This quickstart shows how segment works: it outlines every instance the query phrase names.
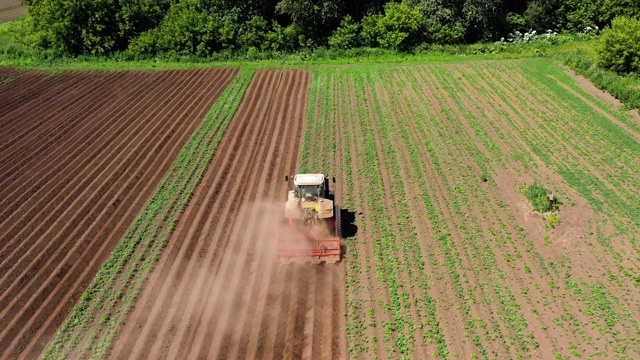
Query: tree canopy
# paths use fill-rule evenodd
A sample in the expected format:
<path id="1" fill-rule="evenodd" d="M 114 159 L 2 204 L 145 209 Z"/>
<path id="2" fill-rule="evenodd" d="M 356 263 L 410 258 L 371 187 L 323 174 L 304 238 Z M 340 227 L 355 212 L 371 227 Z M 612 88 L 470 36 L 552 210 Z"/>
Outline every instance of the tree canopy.
<path id="1" fill-rule="evenodd" d="M 29 9 L 31 30 L 30 41 L 34 46 L 72 55 L 88 54 L 107 55 L 122 51 L 128 51 L 140 56 L 153 56 L 166 53 L 171 54 L 207 56 L 220 51 L 294 51 L 307 48 L 324 47 L 347 48 L 362 46 L 379 47 L 405 51 L 419 45 L 467 43 L 498 40 L 513 31 L 579 31 L 587 27 L 607 27 L 615 16 L 635 16 L 640 13 L 640 3 L 636 0 L 532 0 L 528 1 L 502 0 L 412 0 L 396 1 L 374 0 L 24 0 Z"/>

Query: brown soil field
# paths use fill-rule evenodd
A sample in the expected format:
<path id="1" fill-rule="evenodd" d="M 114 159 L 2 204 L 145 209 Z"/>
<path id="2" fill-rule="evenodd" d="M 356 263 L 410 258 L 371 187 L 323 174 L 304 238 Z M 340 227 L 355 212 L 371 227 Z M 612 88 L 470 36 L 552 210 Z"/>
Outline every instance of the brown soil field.
<path id="1" fill-rule="evenodd" d="M 19 0 L 0 0 L 0 23 L 4 23 L 23 17 L 27 16 L 27 10 L 26 6 L 23 6 Z"/>
<path id="2" fill-rule="evenodd" d="M 257 71 L 202 181 L 171 238 L 133 311 L 122 328 L 111 352 L 111 358 L 183 359 L 188 358 L 231 359 L 337 359 L 346 357 L 344 277 L 344 264 L 318 265 L 279 265 L 275 260 L 274 250 L 284 202 L 288 186 L 283 177 L 296 171 L 303 131 L 310 74 L 304 71 Z"/>
<path id="3" fill-rule="evenodd" d="M 151 72 L 81 73 L 72 72 L 53 74 L 0 68 L 0 217 L 0 348 L 0 358 L 34 358 L 39 354 L 68 315 L 102 263 L 120 239 L 168 169 L 182 147 L 237 71 L 228 69 Z"/>

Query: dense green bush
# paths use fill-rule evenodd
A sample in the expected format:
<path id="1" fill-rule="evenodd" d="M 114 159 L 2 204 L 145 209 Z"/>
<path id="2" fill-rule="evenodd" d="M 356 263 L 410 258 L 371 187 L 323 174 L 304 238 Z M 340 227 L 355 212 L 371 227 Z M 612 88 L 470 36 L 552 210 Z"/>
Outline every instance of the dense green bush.
<path id="1" fill-rule="evenodd" d="M 108 54 L 128 47 L 130 40 L 141 33 L 158 25 L 174 0 L 98 0 L 86 1 L 64 0 L 25 0 L 28 6 L 33 34 L 30 39 L 35 46 L 42 48 L 54 49 L 69 54 L 76 55 L 86 53 L 96 55 Z"/>
<path id="2" fill-rule="evenodd" d="M 640 1 L 636 0 L 602 0 L 603 12 L 603 19 L 602 19 L 604 23 L 610 23 L 616 16 L 620 16 L 635 17 L 640 16 Z"/>
<path id="3" fill-rule="evenodd" d="M 532 0 L 524 14 L 524 17 L 528 26 L 539 31 L 545 31 L 549 29 L 560 31 L 561 30 L 582 31 L 588 26 L 593 27 L 602 25 L 602 18 L 604 11 L 604 0 Z"/>
<path id="4" fill-rule="evenodd" d="M 340 0 L 280 0 L 275 2 L 275 14 L 284 15 L 289 16 L 290 20 L 286 25 L 293 25 L 289 31 L 296 33 L 297 37 L 298 45 L 303 48 L 309 48 L 326 43 L 333 30 L 339 26 L 340 22 L 348 13 L 344 12 L 347 2 Z M 269 7 L 274 2 L 270 1 L 261 1 L 262 5 Z"/>
<path id="5" fill-rule="evenodd" d="M 172 6 L 162 23 L 156 28 L 144 33 L 132 42 L 128 52 L 143 57 L 157 56 L 161 54 L 193 55 L 205 58 L 220 52 L 227 52 L 244 53 L 251 58 L 261 58 L 257 54 L 283 51 L 287 52 L 292 51 L 299 47 L 299 33 L 294 24 L 284 28 L 275 22 L 271 26 L 262 16 L 254 16 L 245 22 L 241 22 L 240 18 L 229 13 L 221 17 L 216 12 L 212 12 L 203 7 L 201 0 L 184 0 Z"/>
<path id="6" fill-rule="evenodd" d="M 601 28 L 609 24 L 614 17 L 619 16 L 627 16 L 631 17 L 640 15 L 640 1 L 632 0 L 531 0 L 523 16 L 527 27 L 541 31 L 545 31 L 549 29 L 558 31 L 565 30 L 577 32 L 581 32 L 588 28 Z"/>
<path id="7" fill-rule="evenodd" d="M 268 22 L 262 16 L 254 16 L 240 27 L 239 35 L 237 41 L 237 46 L 242 49 L 257 49 L 261 51 L 270 50 L 270 45 L 273 41 L 273 37 L 269 38 L 270 30 L 271 30 Z"/>
<path id="8" fill-rule="evenodd" d="M 507 14 L 506 18 L 507 30 L 510 32 L 519 31 L 524 32 L 528 30 L 527 21 L 524 16 L 516 13 L 511 12 Z"/>
<path id="9" fill-rule="evenodd" d="M 144 55 L 153 55 L 161 53 L 193 54 L 203 56 L 221 48 L 221 30 L 222 26 L 221 19 L 215 14 L 210 14 L 201 7 L 199 0 L 183 0 L 172 6 L 160 26 L 144 33 L 131 43 L 130 50 L 136 53 Z"/>
<path id="10" fill-rule="evenodd" d="M 465 34 L 465 30 L 464 26 L 460 23 L 456 23 L 452 25 L 444 25 L 440 26 L 428 27 L 427 32 L 428 39 L 427 39 L 429 43 L 434 44 L 446 45 L 457 44 L 463 42 Z"/>
<path id="11" fill-rule="evenodd" d="M 344 49 L 355 48 L 361 46 L 359 34 L 361 26 L 359 23 L 354 22 L 351 16 L 347 15 L 342 21 L 340 25 L 329 39 L 329 45 L 333 48 Z"/>
<path id="12" fill-rule="evenodd" d="M 424 19 L 420 13 L 416 10 L 408 7 L 406 4 L 389 2 L 385 6 L 384 11 L 384 15 L 372 15 L 368 16 L 363 19 L 363 38 L 371 45 L 389 49 L 400 50 L 406 50 L 419 44 L 424 41 L 425 25 Z"/>
<path id="13" fill-rule="evenodd" d="M 176 56 L 196 55 L 209 58 L 229 53 L 256 56 L 260 53 L 312 51 L 324 47 L 340 50 L 363 46 L 410 52 L 431 46 L 494 41 L 502 37 L 509 38 L 509 32 L 552 29 L 584 32 L 586 28 L 596 29 L 608 24 L 617 15 L 636 15 L 640 13 L 640 0 L 531 0 L 526 2 L 494 0 L 356 0 L 352 1 L 332 0 L 24 0 L 29 12 L 31 32 L 24 40 L 36 48 L 72 56 L 126 54 L 135 58 L 161 55 Z"/>
<path id="14" fill-rule="evenodd" d="M 542 213 L 558 209 L 560 202 L 557 198 L 552 207 L 550 207 L 549 200 L 547 197 L 547 195 L 552 193 L 541 185 L 534 183 L 534 184 L 527 186 L 522 185 L 519 189 L 520 193 L 530 202 L 534 210 Z"/>
<path id="15" fill-rule="evenodd" d="M 598 48 L 598 63 L 605 68 L 614 71 L 622 73 L 640 72 L 640 20 L 633 18 L 623 16 L 613 19 L 611 27 L 603 30 Z"/>

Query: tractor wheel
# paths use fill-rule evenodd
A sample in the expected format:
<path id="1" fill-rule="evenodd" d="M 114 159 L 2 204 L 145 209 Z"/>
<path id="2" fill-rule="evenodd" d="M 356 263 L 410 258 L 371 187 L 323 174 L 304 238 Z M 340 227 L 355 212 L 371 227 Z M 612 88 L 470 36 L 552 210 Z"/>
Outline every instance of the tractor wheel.
<path id="1" fill-rule="evenodd" d="M 335 226 L 335 236 L 339 238 L 342 238 L 341 216 L 341 211 L 340 207 L 336 205 L 334 208 Z"/>

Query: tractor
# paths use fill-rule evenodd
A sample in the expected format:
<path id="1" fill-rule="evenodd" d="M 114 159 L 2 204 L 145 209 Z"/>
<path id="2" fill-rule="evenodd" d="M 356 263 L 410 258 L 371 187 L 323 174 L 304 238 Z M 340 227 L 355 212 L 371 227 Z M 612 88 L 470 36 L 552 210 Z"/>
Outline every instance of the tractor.
<path id="1" fill-rule="evenodd" d="M 335 263 L 341 260 L 341 239 L 342 235 L 341 228 L 340 207 L 334 204 L 335 197 L 333 192 L 329 188 L 329 178 L 323 174 L 298 174 L 294 176 L 285 176 L 285 182 L 293 181 L 293 189 L 288 191 L 288 195 L 284 210 L 284 217 L 285 229 L 278 239 L 277 254 L 279 262 L 285 264 L 292 262 L 316 262 Z M 332 181 L 335 183 L 335 176 Z"/>

